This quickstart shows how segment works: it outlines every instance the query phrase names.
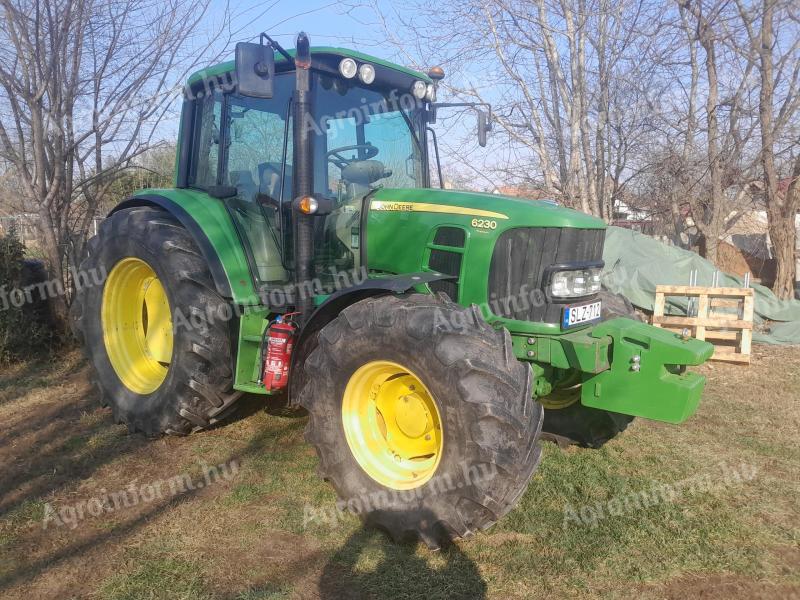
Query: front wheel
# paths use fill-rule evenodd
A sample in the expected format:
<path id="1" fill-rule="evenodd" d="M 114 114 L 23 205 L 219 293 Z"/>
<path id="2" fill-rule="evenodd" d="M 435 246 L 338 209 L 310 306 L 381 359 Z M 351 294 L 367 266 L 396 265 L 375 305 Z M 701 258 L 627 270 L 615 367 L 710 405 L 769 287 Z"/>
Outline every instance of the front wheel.
<path id="1" fill-rule="evenodd" d="M 431 296 L 417 295 L 403 298 L 388 296 L 364 300 L 351 306 L 321 331 L 318 345 L 305 364 L 306 381 L 298 399 L 311 415 L 305 435 L 319 455 L 321 475 L 335 487 L 342 505 L 398 540 L 417 537 L 431 547 L 439 547 L 443 542 L 487 528 L 513 508 L 528 485 L 540 457 L 538 438 L 542 421 L 542 407 L 531 398 L 531 368 L 515 359 L 509 333 L 491 328 L 480 318 L 480 313 Z"/>

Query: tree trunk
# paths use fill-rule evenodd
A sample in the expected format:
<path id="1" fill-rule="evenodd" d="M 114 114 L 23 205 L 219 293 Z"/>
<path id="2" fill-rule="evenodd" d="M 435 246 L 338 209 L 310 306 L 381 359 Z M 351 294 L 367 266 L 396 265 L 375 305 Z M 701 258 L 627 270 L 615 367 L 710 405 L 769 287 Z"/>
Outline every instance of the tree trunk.
<path id="1" fill-rule="evenodd" d="M 706 233 L 703 237 L 702 243 L 703 257 L 710 261 L 716 266 L 718 262 L 719 252 L 719 238 L 712 233 Z"/>
<path id="2" fill-rule="evenodd" d="M 68 319 L 69 311 L 64 286 L 66 285 L 63 264 L 63 257 L 58 229 L 46 207 L 42 207 L 39 213 L 39 227 L 41 238 L 43 242 L 43 249 L 48 265 L 48 275 L 52 285 L 46 286 L 48 296 L 47 300 L 53 324 L 58 333 L 65 333 L 68 329 Z"/>
<path id="3" fill-rule="evenodd" d="M 683 248 L 687 247 L 689 245 L 683 240 L 682 236 L 686 228 L 686 222 L 680 207 L 677 194 L 674 190 L 670 192 L 670 213 L 672 217 L 674 232 L 673 240 L 676 246 Z"/>
<path id="4" fill-rule="evenodd" d="M 719 88 L 716 58 L 716 49 L 713 34 L 709 26 L 703 26 L 700 40 L 706 52 L 706 67 L 708 82 L 708 91 L 706 107 L 707 115 L 707 156 L 709 164 L 710 188 L 711 201 L 706 218 L 706 258 L 717 264 L 719 239 L 724 232 L 724 208 L 725 200 L 722 182 L 722 170 L 719 139 L 719 127 L 717 110 L 719 106 Z"/>
<path id="5" fill-rule="evenodd" d="M 800 207 L 800 156 L 798 156 L 793 167 L 792 179 L 781 204 L 777 202 L 768 207 L 769 234 L 777 264 L 776 279 L 773 288 L 774 293 L 781 299 L 791 299 L 795 297 L 797 232 L 796 225 L 796 216 Z"/>
<path id="6" fill-rule="evenodd" d="M 781 214 L 779 215 L 771 215 L 769 219 L 769 233 L 772 246 L 777 265 L 775 282 L 772 289 L 778 298 L 785 299 L 794 299 L 795 272 L 796 262 L 795 250 L 796 240 L 795 215 Z"/>
<path id="7" fill-rule="evenodd" d="M 773 291 L 780 299 L 794 299 L 796 238 L 795 217 L 797 206 L 795 202 L 796 188 L 796 178 L 800 176 L 800 157 L 796 162 L 793 175 L 795 179 L 783 198 L 778 191 L 779 179 L 775 163 L 774 148 L 775 143 L 773 109 L 775 84 L 773 69 L 774 25 L 774 1 L 764 0 L 758 51 L 759 55 L 761 83 L 759 103 L 759 120 L 761 132 L 761 160 L 770 238 L 777 264 L 776 275 Z"/>

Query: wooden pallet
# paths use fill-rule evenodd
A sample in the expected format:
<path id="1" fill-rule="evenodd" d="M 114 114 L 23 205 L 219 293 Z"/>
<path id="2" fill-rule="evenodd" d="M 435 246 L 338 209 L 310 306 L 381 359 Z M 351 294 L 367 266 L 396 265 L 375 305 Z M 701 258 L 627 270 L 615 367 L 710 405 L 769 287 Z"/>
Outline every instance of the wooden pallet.
<path id="1" fill-rule="evenodd" d="M 658 285 L 656 291 L 652 325 L 683 333 L 687 328 L 693 337 L 713 343 L 715 350 L 712 360 L 750 364 L 754 307 L 754 293 L 752 288 L 722 288 L 718 287 Z M 670 296 L 679 296 L 697 299 L 697 317 L 667 315 L 664 314 L 666 298 Z M 719 309 L 728 309 L 728 312 L 720 312 Z"/>

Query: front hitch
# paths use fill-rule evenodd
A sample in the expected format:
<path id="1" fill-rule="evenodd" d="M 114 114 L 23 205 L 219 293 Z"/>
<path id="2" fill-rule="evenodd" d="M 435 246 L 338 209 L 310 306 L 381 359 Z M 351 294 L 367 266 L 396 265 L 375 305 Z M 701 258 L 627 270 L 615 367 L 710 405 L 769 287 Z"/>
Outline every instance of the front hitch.
<path id="1" fill-rule="evenodd" d="M 610 368 L 598 373 L 585 373 L 581 395 L 581 403 L 590 407 L 677 424 L 683 422 L 696 411 L 705 383 L 703 376 L 685 371 L 685 367 L 700 365 L 711 357 L 714 347 L 709 343 L 691 338 L 685 338 L 675 333 L 626 318 L 617 318 L 602 323 L 588 332 L 591 337 L 609 342 Z"/>

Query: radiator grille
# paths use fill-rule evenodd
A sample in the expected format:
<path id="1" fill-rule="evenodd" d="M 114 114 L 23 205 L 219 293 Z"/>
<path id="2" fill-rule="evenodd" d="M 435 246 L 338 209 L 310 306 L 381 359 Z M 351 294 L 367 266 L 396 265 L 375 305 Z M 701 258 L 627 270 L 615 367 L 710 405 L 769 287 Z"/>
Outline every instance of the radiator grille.
<path id="1" fill-rule="evenodd" d="M 546 269 L 552 265 L 568 263 L 584 263 L 602 260 L 602 254 L 605 230 L 599 229 L 550 228 L 517 228 L 503 232 L 496 243 L 491 263 L 488 281 L 488 295 L 492 311 L 499 316 L 519 320 L 559 323 L 563 304 L 546 301 L 542 294 L 538 294 L 540 301 L 519 301 L 522 288 L 527 285 L 527 291 L 539 290 L 543 292 L 546 283 L 543 279 Z"/>
<path id="2" fill-rule="evenodd" d="M 437 229 L 433 242 L 436 245 L 463 248 L 465 244 L 465 232 L 463 229 L 452 227 L 442 226 Z"/>
<path id="3" fill-rule="evenodd" d="M 441 273 L 458 277 L 460 273 L 462 258 L 462 254 L 460 253 L 435 249 L 431 251 L 428 265 L 430 269 Z M 457 301 L 458 297 L 458 285 L 457 281 L 451 280 L 440 280 L 429 283 L 429 286 L 433 292 L 443 292 L 449 296 L 453 301 Z"/>

